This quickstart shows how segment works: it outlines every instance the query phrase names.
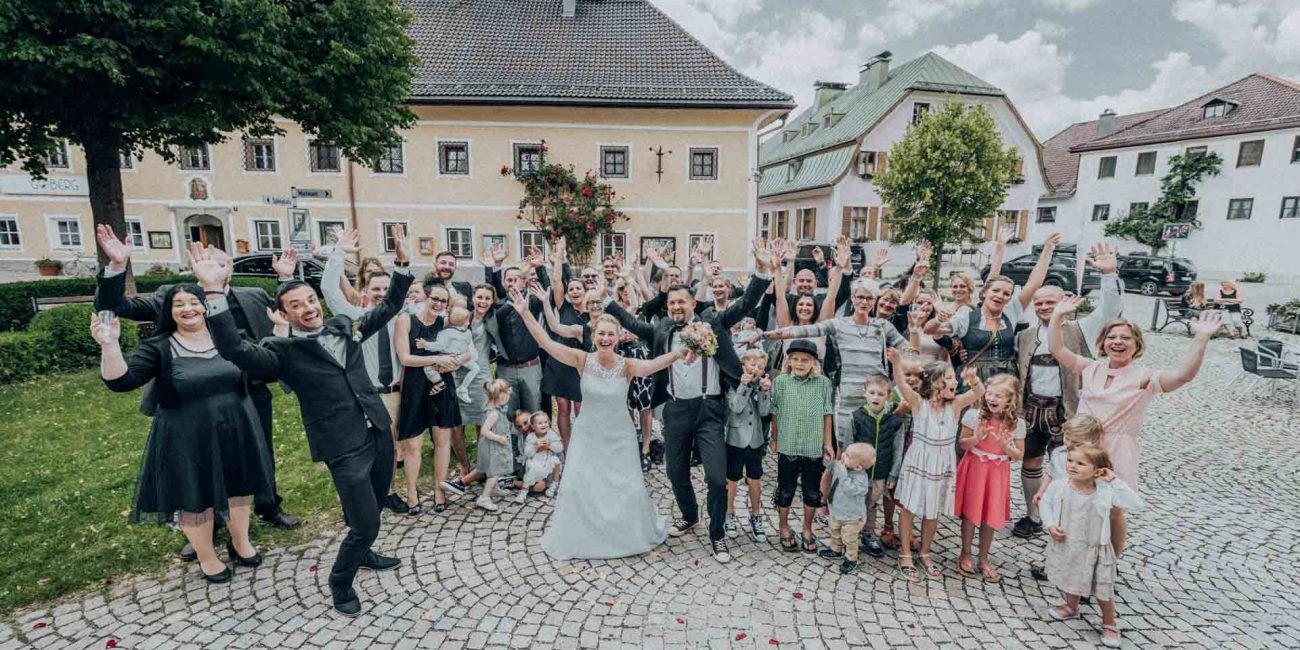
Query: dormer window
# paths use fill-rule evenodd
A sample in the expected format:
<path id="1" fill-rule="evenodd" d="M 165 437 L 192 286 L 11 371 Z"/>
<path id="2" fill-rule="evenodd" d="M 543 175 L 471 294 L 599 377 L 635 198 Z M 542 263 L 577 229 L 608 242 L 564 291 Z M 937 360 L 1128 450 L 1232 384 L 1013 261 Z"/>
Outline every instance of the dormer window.
<path id="1" fill-rule="evenodd" d="M 829 128 L 835 126 L 844 117 L 845 113 L 836 112 L 832 110 L 830 113 L 826 114 L 823 120 L 823 127 Z"/>
<path id="2" fill-rule="evenodd" d="M 798 137 L 800 132 L 797 130 L 785 130 L 782 132 L 783 144 L 791 141 Z"/>
<path id="3" fill-rule="evenodd" d="M 1203 119 L 1213 119 L 1223 117 L 1232 111 L 1238 104 L 1236 102 L 1215 98 L 1203 106 Z"/>
<path id="4" fill-rule="evenodd" d="M 876 151 L 860 151 L 858 154 L 857 168 L 859 176 L 866 178 L 876 173 L 877 169 L 878 156 Z"/>
<path id="5" fill-rule="evenodd" d="M 797 160 L 795 161 L 791 161 L 787 166 L 787 182 L 793 181 L 797 176 L 801 168 L 802 161 Z"/>
<path id="6" fill-rule="evenodd" d="M 807 122 L 803 127 L 803 134 L 806 135 L 813 133 L 818 128 L 818 124 L 815 122 Z"/>

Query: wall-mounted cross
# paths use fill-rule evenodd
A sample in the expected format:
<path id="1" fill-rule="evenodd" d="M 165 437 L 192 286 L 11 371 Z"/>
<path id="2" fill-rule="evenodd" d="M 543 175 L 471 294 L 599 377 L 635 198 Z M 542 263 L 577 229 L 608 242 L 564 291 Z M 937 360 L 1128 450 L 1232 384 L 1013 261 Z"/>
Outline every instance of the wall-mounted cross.
<path id="1" fill-rule="evenodd" d="M 667 151 L 663 150 L 662 146 L 655 148 L 650 148 L 650 151 L 657 156 L 657 166 L 656 173 L 658 182 L 662 183 L 662 174 L 664 173 L 663 166 L 663 155 L 670 155 L 674 152 L 670 150 Z"/>

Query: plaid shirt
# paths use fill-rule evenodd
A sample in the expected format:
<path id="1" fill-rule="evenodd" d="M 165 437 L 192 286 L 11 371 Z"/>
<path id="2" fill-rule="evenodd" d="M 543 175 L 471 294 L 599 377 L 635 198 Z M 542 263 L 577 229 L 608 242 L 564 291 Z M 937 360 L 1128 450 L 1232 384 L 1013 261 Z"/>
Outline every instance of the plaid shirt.
<path id="1" fill-rule="evenodd" d="M 771 412 L 776 417 L 778 453 L 789 456 L 817 458 L 822 457 L 825 428 L 825 416 L 833 414 L 832 386 L 830 380 L 823 376 L 800 379 L 791 374 L 782 374 L 776 378 L 773 386 Z"/>

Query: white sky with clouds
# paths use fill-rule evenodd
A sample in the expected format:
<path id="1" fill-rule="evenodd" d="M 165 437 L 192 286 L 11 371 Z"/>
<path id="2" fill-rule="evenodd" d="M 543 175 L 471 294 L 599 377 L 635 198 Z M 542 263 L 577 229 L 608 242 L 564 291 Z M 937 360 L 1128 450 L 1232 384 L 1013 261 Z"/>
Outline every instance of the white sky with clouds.
<path id="1" fill-rule="evenodd" d="M 1007 92 L 1042 141 L 1071 123 L 1092 119 L 1108 107 L 1122 114 L 1176 105 L 1254 72 L 1266 72 L 1300 82 L 1300 0 L 651 0 L 710 48 L 747 75 L 794 95 L 802 107 L 811 101 L 814 80 L 856 82 L 859 65 L 882 50 L 893 51 L 895 65 L 932 50 Z"/>

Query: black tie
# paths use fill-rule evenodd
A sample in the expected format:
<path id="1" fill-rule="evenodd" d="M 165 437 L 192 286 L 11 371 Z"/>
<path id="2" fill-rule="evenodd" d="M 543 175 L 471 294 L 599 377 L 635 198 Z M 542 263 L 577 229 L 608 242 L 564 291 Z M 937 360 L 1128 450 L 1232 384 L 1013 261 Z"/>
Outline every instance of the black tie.
<path id="1" fill-rule="evenodd" d="M 390 338 L 387 326 L 379 327 L 378 338 L 379 370 L 379 381 L 383 387 L 387 387 L 392 383 L 393 377 L 393 369 Z"/>

